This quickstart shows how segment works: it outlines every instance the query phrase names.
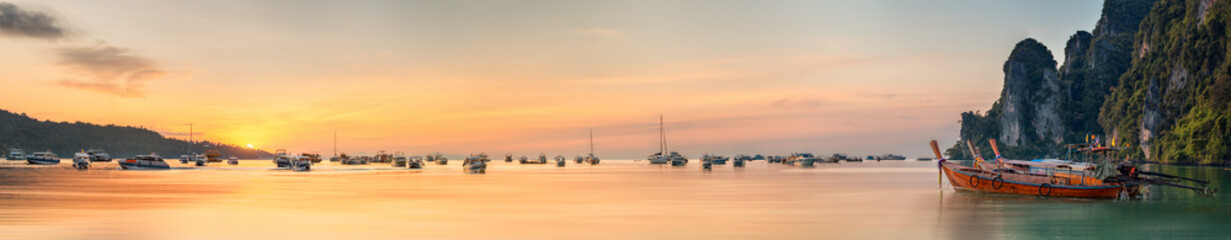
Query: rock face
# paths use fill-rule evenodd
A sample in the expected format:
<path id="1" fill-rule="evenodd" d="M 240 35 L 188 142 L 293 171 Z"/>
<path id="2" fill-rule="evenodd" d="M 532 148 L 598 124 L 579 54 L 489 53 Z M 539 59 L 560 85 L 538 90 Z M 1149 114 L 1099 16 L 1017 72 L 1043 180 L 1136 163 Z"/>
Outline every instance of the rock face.
<path id="1" fill-rule="evenodd" d="M 1160 0 L 1139 25 L 1140 30 L 1132 41 L 1136 44 L 1131 66 L 1119 79 L 1118 87 L 1111 91 L 1101 109 L 1099 123 L 1113 133 L 1112 138 L 1133 146 L 1134 155 L 1153 161 L 1211 164 L 1225 164 L 1231 157 L 1231 109 L 1226 102 L 1231 98 L 1231 61 L 1227 61 L 1228 47 L 1231 42 L 1231 3 L 1227 1 L 1199 0 Z"/>
<path id="2" fill-rule="evenodd" d="M 1047 48 L 1033 39 L 1027 39 L 1018 43 L 1003 66 L 1005 77 L 1001 100 L 1002 106 L 1000 120 L 1002 124 L 999 140 L 1009 146 L 1018 146 L 1043 142 L 1059 143 L 1064 127 L 1060 120 L 1059 105 L 1061 100 L 1060 85 L 1054 58 Z"/>
<path id="3" fill-rule="evenodd" d="M 1109 0 L 1104 3 L 1102 16 L 1092 32 L 1078 31 L 1067 41 L 1064 51 L 1065 60 L 1057 70 L 1055 61 L 1048 48 L 1030 38 L 1018 43 L 1004 65 L 1004 89 L 999 100 L 984 114 L 973 112 L 962 113 L 962 139 L 980 140 L 990 137 L 998 138 L 1003 145 L 1002 152 L 1018 158 L 1057 157 L 1061 155 L 1061 145 L 1068 142 L 1081 142 L 1090 134 L 1104 135 L 1104 126 L 1099 123 L 1100 111 L 1109 93 L 1119 83 L 1119 79 L 1132 65 L 1134 54 L 1134 37 L 1139 30 L 1139 26 L 1157 0 Z M 964 156 L 961 146 L 956 146 L 947 152 L 951 155 Z M 979 144 L 981 149 L 989 149 L 985 144 Z"/>

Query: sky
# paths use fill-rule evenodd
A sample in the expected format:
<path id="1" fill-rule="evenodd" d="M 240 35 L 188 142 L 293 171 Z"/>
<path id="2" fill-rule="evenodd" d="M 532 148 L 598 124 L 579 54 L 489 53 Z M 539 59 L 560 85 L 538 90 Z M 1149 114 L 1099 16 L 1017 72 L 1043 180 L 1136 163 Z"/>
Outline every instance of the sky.
<path id="1" fill-rule="evenodd" d="M 0 0 L 0 108 L 45 120 L 140 126 L 186 140 L 191 126 L 194 139 L 332 155 L 336 132 L 338 151 L 368 155 L 379 150 L 408 152 L 576 155 L 587 153 L 591 129 L 596 154 L 607 159 L 639 159 L 658 151 L 659 116 L 663 116 L 668 148 L 686 155 L 756 153 L 780 155 L 795 152 L 864 155 L 892 153 L 915 157 L 931 156 L 927 141 L 936 139 L 946 146 L 957 140 L 959 113 L 987 109 L 999 96 L 1003 82 L 1001 67 L 1015 43 L 1028 37 L 1040 40 L 1062 63 L 1064 42 L 1078 30 L 1091 31 L 1100 16 L 1101 1 L 979 1 L 975 0 L 897 1 L 312 1 Z"/>

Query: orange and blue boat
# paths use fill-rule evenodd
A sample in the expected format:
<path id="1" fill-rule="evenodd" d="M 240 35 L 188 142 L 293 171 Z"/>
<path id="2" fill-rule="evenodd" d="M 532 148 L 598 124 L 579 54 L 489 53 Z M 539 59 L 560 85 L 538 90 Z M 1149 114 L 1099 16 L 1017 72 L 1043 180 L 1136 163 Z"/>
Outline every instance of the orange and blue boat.
<path id="1" fill-rule="evenodd" d="M 1143 186 L 1156 185 L 1190 189 L 1204 196 L 1212 196 L 1218 190 L 1208 187 L 1208 181 L 1139 170 L 1137 167 L 1127 162 L 1121 162 L 1113 166 L 1107 154 L 1118 149 L 1094 145 L 1079 146 L 1079 151 L 1094 155 L 1102 154 L 1105 159 L 1085 161 L 1058 160 L 1054 159 L 1026 161 L 1022 160 L 1008 160 L 1001 157 L 995 140 L 991 138 L 990 143 L 997 156 L 991 161 L 985 161 L 978 155 L 978 151 L 968 139 L 966 144 L 974 155 L 976 160 L 969 166 L 944 160 L 935 140 L 930 143 L 935 155 L 939 159 L 938 166 L 943 175 L 957 191 L 1018 195 L 1030 195 L 1044 197 L 1114 199 L 1139 198 Z"/>

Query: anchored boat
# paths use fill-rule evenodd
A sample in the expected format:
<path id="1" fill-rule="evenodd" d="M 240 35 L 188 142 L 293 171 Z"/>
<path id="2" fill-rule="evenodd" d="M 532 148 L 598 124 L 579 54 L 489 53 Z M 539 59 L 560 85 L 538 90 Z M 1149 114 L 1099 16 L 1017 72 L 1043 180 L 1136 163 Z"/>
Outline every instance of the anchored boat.
<path id="1" fill-rule="evenodd" d="M 84 153 L 86 153 L 90 162 L 108 162 L 112 161 L 112 157 L 106 152 L 102 149 L 90 149 Z"/>
<path id="2" fill-rule="evenodd" d="M 668 151 L 665 136 L 665 129 L 663 121 L 663 116 L 660 115 L 660 133 L 659 137 L 660 143 L 660 152 L 651 155 L 646 159 L 652 164 L 665 164 L 669 163 L 673 166 L 682 166 L 686 165 L 688 161 L 686 157 L 676 152 Z"/>
<path id="3" fill-rule="evenodd" d="M 485 173 L 486 168 L 487 166 L 485 156 L 481 155 L 471 155 L 464 160 L 463 165 L 464 169 L 471 173 Z"/>
<path id="4" fill-rule="evenodd" d="M 285 149 L 277 149 L 274 155 L 273 161 L 278 168 L 291 167 L 291 157 Z"/>
<path id="5" fill-rule="evenodd" d="M 73 167 L 79 170 L 85 170 L 89 168 L 90 164 L 90 155 L 84 151 L 74 154 L 73 161 Z"/>
<path id="6" fill-rule="evenodd" d="M 16 148 L 12 148 L 14 149 L 10 149 L 8 154 L 6 157 L 7 160 L 25 160 L 26 157 L 23 150 Z"/>
<path id="7" fill-rule="evenodd" d="M 1000 155 L 995 139 L 988 140 L 998 156 L 987 162 L 980 156 L 968 139 L 967 144 L 975 157 L 973 164 L 969 166 L 947 161 L 942 156 L 935 140 L 929 142 L 938 160 L 938 166 L 955 190 L 964 191 L 1019 195 L 1032 195 L 1044 197 L 1089 198 L 1130 198 L 1139 196 L 1142 185 L 1160 185 L 1178 187 L 1193 190 L 1204 196 L 1210 196 L 1218 190 L 1207 187 L 1208 182 L 1200 180 L 1143 171 L 1127 162 L 1121 162 L 1115 167 L 1107 154 L 1118 149 L 1098 146 L 1089 147 L 1083 153 L 1097 155 L 1101 154 L 1106 157 L 1097 161 L 1083 162 L 1067 160 L 1028 161 L 1003 159 Z M 1185 185 L 1184 182 L 1192 182 L 1198 186 Z"/>
<path id="8" fill-rule="evenodd" d="M 120 161 L 119 164 L 123 170 L 165 170 L 170 169 L 169 165 L 160 157 L 153 153 L 149 155 L 140 155 Z"/>
<path id="9" fill-rule="evenodd" d="M 31 155 L 26 157 L 28 164 L 37 165 L 54 165 L 59 164 L 61 160 L 59 158 L 56 154 L 49 151 L 42 152 L 36 152 Z"/>

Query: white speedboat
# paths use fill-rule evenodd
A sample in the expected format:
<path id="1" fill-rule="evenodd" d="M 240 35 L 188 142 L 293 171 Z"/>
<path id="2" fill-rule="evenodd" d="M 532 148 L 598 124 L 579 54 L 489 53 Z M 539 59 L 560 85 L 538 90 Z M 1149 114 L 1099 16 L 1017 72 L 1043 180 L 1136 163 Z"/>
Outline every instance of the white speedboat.
<path id="1" fill-rule="evenodd" d="M 292 157 L 287 153 L 285 149 L 277 149 L 275 153 L 273 161 L 278 168 L 291 167 L 291 163 Z"/>
<path id="2" fill-rule="evenodd" d="M 789 156 L 786 162 L 797 163 L 801 166 L 806 167 L 810 167 L 814 166 L 814 163 L 819 160 L 813 154 L 807 153 L 796 153 Z"/>
<path id="3" fill-rule="evenodd" d="M 73 167 L 79 170 L 85 170 L 89 168 L 90 164 L 90 155 L 84 151 L 80 152 L 74 154 L 73 161 Z"/>
<path id="4" fill-rule="evenodd" d="M 239 163 L 239 158 L 235 156 L 231 156 L 230 158 L 229 156 L 227 163 L 230 165 L 238 165 Z"/>
<path id="5" fill-rule="evenodd" d="M 23 149 L 14 148 L 9 150 L 8 154 L 6 157 L 7 160 L 25 160 L 26 158 L 26 154 L 25 156 Z"/>
<path id="6" fill-rule="evenodd" d="M 61 160 L 59 158 L 56 154 L 49 151 L 42 152 L 36 152 L 31 155 L 26 157 L 28 164 L 39 165 L 54 165 L 59 164 Z"/>
<path id="7" fill-rule="evenodd" d="M 302 155 L 294 158 L 290 160 L 290 168 L 295 171 L 310 171 L 311 169 L 312 161 L 310 156 Z"/>
<path id="8" fill-rule="evenodd" d="M 123 170 L 166 170 L 170 169 L 169 165 L 160 157 L 154 153 L 149 155 L 140 155 L 120 161 L 119 164 Z"/>
<path id="9" fill-rule="evenodd" d="M 561 167 L 565 166 L 567 162 L 567 158 L 561 155 L 559 155 L 555 157 L 556 165 L 560 167 Z"/>

